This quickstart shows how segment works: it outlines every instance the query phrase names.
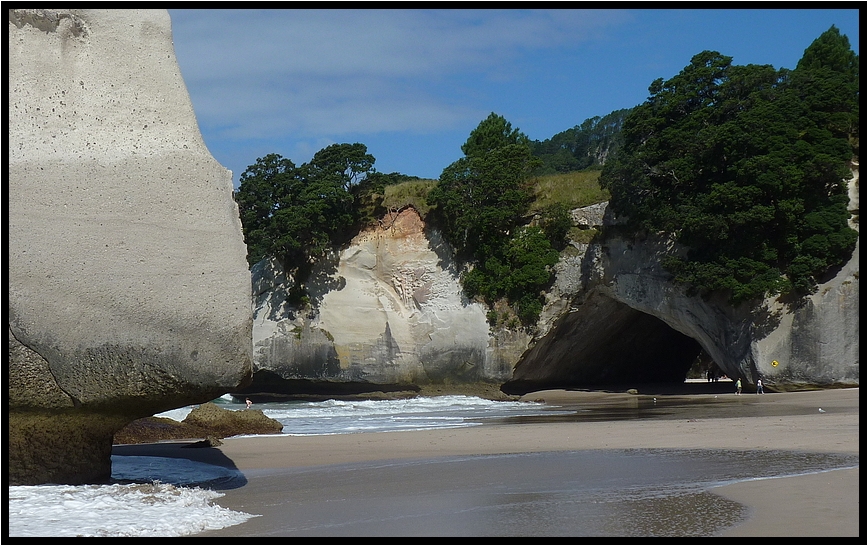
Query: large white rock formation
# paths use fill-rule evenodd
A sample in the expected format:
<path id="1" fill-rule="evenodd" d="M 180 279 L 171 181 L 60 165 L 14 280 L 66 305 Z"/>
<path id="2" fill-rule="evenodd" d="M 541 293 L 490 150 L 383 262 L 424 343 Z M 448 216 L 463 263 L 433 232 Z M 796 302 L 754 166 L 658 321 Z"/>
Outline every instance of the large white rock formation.
<path id="1" fill-rule="evenodd" d="M 424 224 L 414 209 L 408 208 L 385 218 L 381 226 L 363 231 L 327 267 L 334 269 L 326 274 L 315 271 L 313 276 L 322 280 L 307 283 L 318 305 L 305 314 L 285 305 L 286 281 L 275 261 L 263 261 L 253 269 L 253 280 L 256 299 L 254 326 L 254 358 L 256 372 L 267 370 L 283 379 L 331 382 L 357 382 L 370 384 L 372 390 L 382 385 L 412 385 L 445 383 L 502 382 L 510 376 L 513 363 L 526 346 L 528 336 L 518 335 L 513 340 L 491 336 L 484 305 L 467 301 L 463 295 L 448 250 L 436 232 L 426 233 Z"/>
<path id="2" fill-rule="evenodd" d="M 9 9 L 9 133 L 9 255 L 9 459 L 13 483 L 84 482 L 108 478 L 112 433 L 130 420 L 182 405 L 206 401 L 249 380 L 252 362 L 250 281 L 238 212 L 232 196 L 231 173 L 216 162 L 205 147 L 173 50 L 170 19 L 166 10 L 63 10 Z"/>

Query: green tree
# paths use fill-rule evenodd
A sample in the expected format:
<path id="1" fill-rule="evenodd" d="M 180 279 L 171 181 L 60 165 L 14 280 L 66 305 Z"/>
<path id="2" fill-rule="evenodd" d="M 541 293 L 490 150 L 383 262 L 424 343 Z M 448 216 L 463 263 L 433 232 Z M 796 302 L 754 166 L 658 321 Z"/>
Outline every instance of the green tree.
<path id="1" fill-rule="evenodd" d="M 517 129 L 513 129 L 510 123 L 503 117 L 493 112 L 475 128 L 461 148 L 466 157 L 483 157 L 488 153 L 508 145 L 529 146 L 530 140 L 526 135 Z"/>
<path id="2" fill-rule="evenodd" d="M 310 163 L 306 165 L 306 175 L 310 178 L 325 180 L 347 191 L 366 177 L 372 172 L 375 159 L 373 155 L 367 153 L 366 145 L 360 143 L 344 144 L 333 144 L 322 149 L 315 154 Z"/>
<path id="3" fill-rule="evenodd" d="M 293 179 L 296 175 L 296 167 L 292 161 L 277 154 L 270 154 L 258 159 L 255 164 L 248 167 L 240 177 L 240 185 L 233 195 L 238 204 L 248 255 L 248 261 L 251 266 L 264 258 L 271 253 L 271 228 L 273 215 L 293 184 Z"/>
<path id="4" fill-rule="evenodd" d="M 810 293 L 823 273 L 847 258 L 855 245 L 856 233 L 847 226 L 846 194 L 847 164 L 854 154 L 853 128 L 858 126 L 858 65 L 848 43 L 833 27 L 805 51 L 805 60 L 793 72 L 759 65 L 733 66 L 730 58 L 708 50 L 693 57 L 690 65 L 669 81 L 657 80 L 648 88 L 652 96 L 626 118 L 623 129 L 624 147 L 604 169 L 599 182 L 612 193 L 611 207 L 637 230 L 670 232 L 689 249 L 686 258 L 670 257 L 664 262 L 677 279 L 701 291 L 727 291 L 734 303 L 781 292 Z"/>
<path id="5" fill-rule="evenodd" d="M 298 299 L 305 295 L 304 285 L 314 264 L 333 245 L 343 239 L 357 222 L 357 212 L 350 189 L 372 172 L 374 159 L 362 144 L 335 144 L 318 151 L 310 162 L 297 167 L 289 160 L 273 153 L 259 159 L 241 175 L 239 188 L 234 195 L 239 206 L 245 240 L 248 246 L 248 262 L 252 265 L 268 256 L 277 258 L 296 284 L 291 294 Z"/>
<path id="6" fill-rule="evenodd" d="M 513 229 L 520 224 L 532 200 L 532 194 L 528 182 L 531 171 L 535 164 L 527 146 L 510 144 L 492 150 L 484 156 L 463 157 L 443 170 L 438 184 L 428 197 L 437 207 L 437 215 L 446 235 L 460 255 L 473 255 L 479 250 L 494 248 Z"/>
<path id="7" fill-rule="evenodd" d="M 445 168 L 440 177 L 438 185 L 430 192 L 429 201 L 437 207 L 436 214 L 447 238 L 460 255 L 473 257 L 478 250 L 497 247 L 510 231 L 522 222 L 533 197 L 529 183 L 530 173 L 539 163 L 530 152 L 528 138 L 502 117 L 492 113 L 474 129 L 462 148 L 466 155 Z"/>
<path id="8" fill-rule="evenodd" d="M 474 130 L 462 148 L 466 155 L 444 169 L 437 185 L 429 194 L 429 201 L 436 206 L 436 216 L 445 236 L 469 267 L 462 279 L 464 289 L 469 297 L 478 296 L 491 303 L 503 297 L 515 307 L 519 316 L 525 324 L 535 321 L 542 307 L 540 291 L 551 279 L 551 267 L 557 262 L 558 254 L 553 248 L 549 237 L 558 238 L 560 230 L 555 214 L 548 233 L 537 227 L 529 228 L 523 227 L 533 195 L 529 182 L 531 174 L 540 164 L 530 151 L 529 139 L 501 116 L 492 113 Z"/>

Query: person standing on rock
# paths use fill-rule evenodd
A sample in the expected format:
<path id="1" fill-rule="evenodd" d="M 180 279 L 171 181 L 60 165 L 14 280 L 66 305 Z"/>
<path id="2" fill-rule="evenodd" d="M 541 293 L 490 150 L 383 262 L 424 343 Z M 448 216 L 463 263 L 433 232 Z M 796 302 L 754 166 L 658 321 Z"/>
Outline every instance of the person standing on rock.
<path id="1" fill-rule="evenodd" d="M 736 382 L 736 395 L 740 395 L 742 391 L 742 385 L 741 380 L 739 377 Z"/>

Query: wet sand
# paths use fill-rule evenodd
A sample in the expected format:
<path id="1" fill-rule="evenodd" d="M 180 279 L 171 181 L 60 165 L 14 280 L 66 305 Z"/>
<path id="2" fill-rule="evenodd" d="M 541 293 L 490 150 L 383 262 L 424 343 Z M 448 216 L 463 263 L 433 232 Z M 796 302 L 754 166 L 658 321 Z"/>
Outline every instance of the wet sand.
<path id="1" fill-rule="evenodd" d="M 321 465 L 355 465 L 356 475 L 372 476 L 366 481 L 348 481 L 344 493 L 364 500 L 366 491 L 382 492 L 384 485 L 366 470 L 389 466 L 389 461 L 430 461 L 466 456 L 614 450 L 690 450 L 789 451 L 846 455 L 855 461 L 860 452 L 860 407 L 859 388 L 791 393 L 747 394 L 638 394 L 574 391 L 545 391 L 529 394 L 523 398 L 576 410 L 575 416 L 512 421 L 459 429 L 298 437 L 263 437 L 227 438 L 219 448 L 186 449 L 177 443 L 115 447 L 114 454 L 182 457 L 239 469 L 247 476 L 246 484 L 224 490 L 219 505 L 261 516 L 242 524 L 198 536 L 248 536 L 281 535 L 281 506 L 287 496 L 305 494 L 297 488 L 300 470 L 322 471 Z M 746 507 L 747 518 L 715 533 L 725 537 L 752 536 L 850 536 L 865 536 L 858 504 L 862 483 L 861 467 L 792 477 L 744 481 L 712 488 L 712 492 Z M 426 479 L 440 487 L 441 475 L 417 476 L 423 490 Z M 334 476 L 354 475 L 337 471 L 348 467 L 334 466 Z M 317 523 L 317 511 L 306 516 Z M 373 494 L 368 510 L 374 510 Z M 315 486 L 307 494 L 315 494 Z"/>

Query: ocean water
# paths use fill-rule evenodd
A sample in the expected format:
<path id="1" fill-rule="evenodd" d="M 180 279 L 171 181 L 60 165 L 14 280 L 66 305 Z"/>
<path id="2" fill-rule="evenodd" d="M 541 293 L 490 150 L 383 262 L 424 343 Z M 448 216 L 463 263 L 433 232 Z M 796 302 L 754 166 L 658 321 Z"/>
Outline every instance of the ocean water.
<path id="1" fill-rule="evenodd" d="M 212 488 L 238 477 L 236 473 L 222 467 L 173 458 L 112 456 L 112 484 L 84 486 L 49 485 L 9 487 L 9 537 L 88 537 L 185 536 L 239 524 L 255 516 L 223 508 L 212 501 L 225 495 Z M 493 419 L 558 413 L 558 409 L 540 404 L 520 402 L 497 402 L 469 396 L 443 396 L 400 400 L 297 402 L 255 404 L 254 408 L 284 423 L 283 433 L 293 435 L 338 434 L 476 426 Z M 214 401 L 229 410 L 240 410 L 247 407 L 226 395 Z M 157 414 L 181 421 L 193 407 L 185 407 Z"/>
<path id="2" fill-rule="evenodd" d="M 575 413 L 539 403 L 503 401 L 493 401 L 472 396 L 450 395 L 433 397 L 420 397 L 396 400 L 360 400 L 352 401 L 330 400 L 318 402 L 294 401 L 289 402 L 254 404 L 251 408 L 262 410 L 265 415 L 284 423 L 282 434 L 298 436 L 366 432 L 385 432 L 407 430 L 420 430 L 477 426 L 498 419 Z M 167 417 L 181 422 L 193 408 L 189 406 L 157 414 L 158 417 Z M 214 402 L 227 409 L 240 410 L 247 406 L 235 402 L 231 396 L 225 395 Z"/>

